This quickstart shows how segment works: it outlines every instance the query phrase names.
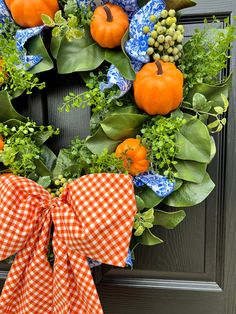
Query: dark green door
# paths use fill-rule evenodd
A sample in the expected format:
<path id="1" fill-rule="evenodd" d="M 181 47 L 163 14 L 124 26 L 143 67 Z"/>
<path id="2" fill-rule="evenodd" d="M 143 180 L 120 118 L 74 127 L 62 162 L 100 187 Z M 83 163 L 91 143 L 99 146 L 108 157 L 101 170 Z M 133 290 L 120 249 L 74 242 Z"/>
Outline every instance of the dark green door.
<path id="1" fill-rule="evenodd" d="M 228 116 L 228 125 L 224 132 L 217 137 L 218 153 L 210 169 L 211 174 L 216 184 L 216 188 L 207 201 L 191 209 L 186 209 L 187 219 L 174 231 L 157 230 L 166 243 L 156 247 L 139 247 L 136 253 L 136 260 L 134 270 L 109 268 L 104 266 L 96 270 L 95 275 L 98 282 L 98 288 L 105 314 L 236 314 L 236 308 L 236 200 L 236 167 L 235 163 L 236 155 L 236 107 L 233 102 L 236 98 L 236 78 L 235 61 L 236 49 L 234 49 L 231 67 L 235 74 L 234 82 L 231 94 L 231 104 Z M 37 121 L 56 125 L 61 128 L 60 144 L 56 139 L 51 145 L 56 152 L 59 147 L 66 146 L 75 135 L 79 134 L 83 137 L 87 135 L 90 112 L 86 109 L 73 112 L 65 115 L 58 113 L 57 108 L 63 97 L 71 90 L 77 90 L 81 83 L 77 75 L 67 76 L 61 76 L 51 73 L 49 77 L 47 73 L 44 78 L 47 82 L 47 89 L 42 94 L 31 96 L 27 102 L 29 106 L 23 110 Z M 187 35 L 191 35 L 196 27 L 202 27 L 203 18 L 214 15 L 220 20 L 219 27 L 224 27 L 224 18 L 236 15 L 236 0 L 208 0 L 198 0 L 198 7 L 184 11 L 183 21 L 186 25 Z M 8 265 L 1 263 L 0 272 L 0 280 L 2 285 L 7 274 Z M 21 108 L 21 103 L 15 105 Z"/>

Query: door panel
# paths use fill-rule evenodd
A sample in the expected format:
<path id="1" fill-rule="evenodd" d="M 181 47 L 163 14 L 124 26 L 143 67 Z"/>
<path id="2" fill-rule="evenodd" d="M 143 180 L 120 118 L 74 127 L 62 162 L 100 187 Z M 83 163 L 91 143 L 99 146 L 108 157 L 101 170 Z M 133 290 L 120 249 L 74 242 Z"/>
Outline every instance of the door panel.
<path id="1" fill-rule="evenodd" d="M 133 271 L 105 266 L 96 269 L 95 276 L 105 314 L 195 314 L 236 314 L 236 277 L 236 212 L 235 208 L 236 198 L 236 168 L 234 160 L 236 156 L 236 129 L 235 125 L 236 117 L 236 110 L 232 102 L 227 118 L 228 122 L 227 128 L 216 139 L 218 153 L 209 169 L 216 186 L 215 190 L 206 201 L 195 207 L 186 209 L 187 216 L 184 222 L 173 231 L 157 228 L 155 233 L 165 240 L 165 244 L 154 247 L 138 247 L 136 254 L 136 259 Z M 58 153 L 59 148 L 67 146 L 72 138 L 79 134 L 82 138 L 88 135 L 88 129 L 90 113 L 89 109 L 73 110 L 70 114 L 59 113 L 57 108 L 62 104 L 63 98 L 69 91 L 82 92 L 84 87 L 78 74 L 62 76 L 52 72 L 41 75 L 43 79 L 47 81 L 47 87 L 43 92 L 35 94 L 15 105 L 18 110 L 29 115 L 39 123 L 49 123 L 58 126 L 61 130 L 60 139 L 51 140 L 50 146 Z M 224 27 L 224 18 L 236 13 L 236 0 L 214 1 L 199 0 L 196 8 L 188 9 L 182 19 L 185 25 L 187 36 L 191 35 L 196 27 L 202 27 L 203 18 L 215 14 L 220 21 L 217 27 Z M 0 282 L 3 284 L 10 266 L 1 262 L 0 273 Z M 236 99 L 236 81 L 234 77 L 231 100 Z M 231 69 L 235 70 L 235 57 L 231 61 Z"/>

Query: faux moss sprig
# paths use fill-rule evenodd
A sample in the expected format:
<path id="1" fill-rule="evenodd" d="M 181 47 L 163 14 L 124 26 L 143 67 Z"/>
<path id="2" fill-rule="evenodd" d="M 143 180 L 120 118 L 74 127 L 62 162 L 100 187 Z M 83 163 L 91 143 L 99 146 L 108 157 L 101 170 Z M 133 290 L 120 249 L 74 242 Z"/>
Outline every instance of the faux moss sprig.
<path id="1" fill-rule="evenodd" d="M 169 118 L 157 116 L 143 126 L 141 132 L 142 136 L 141 139 L 144 146 L 148 148 L 149 154 L 148 158 L 151 162 L 151 166 L 155 172 L 166 176 L 170 178 L 174 178 L 175 174 L 174 166 L 177 162 L 175 160 L 176 148 L 177 150 L 175 139 L 176 133 L 179 132 L 180 128 L 186 123 L 185 119 L 169 117 Z"/>
<path id="2" fill-rule="evenodd" d="M 0 90 L 7 90 L 12 97 L 15 93 L 24 91 L 28 94 L 32 93 L 33 88 L 43 89 L 45 87 L 45 83 L 40 83 L 38 78 L 33 74 L 27 71 L 27 65 L 22 65 L 22 59 L 24 51 L 21 52 L 17 49 L 16 42 L 12 37 L 10 37 L 3 32 L 0 32 Z"/>

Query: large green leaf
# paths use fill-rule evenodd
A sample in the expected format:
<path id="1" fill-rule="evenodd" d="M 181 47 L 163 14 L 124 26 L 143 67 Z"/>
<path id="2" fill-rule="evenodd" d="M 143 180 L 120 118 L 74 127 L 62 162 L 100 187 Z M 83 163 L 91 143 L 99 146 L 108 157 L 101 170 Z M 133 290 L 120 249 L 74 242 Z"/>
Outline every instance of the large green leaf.
<path id="1" fill-rule="evenodd" d="M 195 183 L 188 182 L 184 182 L 180 188 L 176 191 L 166 198 L 165 197 L 164 203 L 170 206 L 175 207 L 180 207 L 193 206 L 198 204 L 202 202 L 211 193 L 215 186 L 214 182 L 211 179 L 208 173 L 206 173 L 202 182 L 197 184 Z"/>
<path id="2" fill-rule="evenodd" d="M 37 145 L 40 146 L 46 142 L 53 134 L 54 130 L 48 130 L 44 131 L 39 131 L 35 132 L 35 134 L 34 139 Z"/>
<path id="3" fill-rule="evenodd" d="M 67 150 L 65 149 L 61 149 L 59 153 L 57 158 L 55 167 L 53 171 L 53 176 L 54 178 L 60 176 L 58 175 L 63 175 L 65 169 L 72 165 L 73 163 L 69 155 Z"/>
<path id="4" fill-rule="evenodd" d="M 168 10 L 171 9 L 175 9 L 176 11 L 186 8 L 195 6 L 197 3 L 195 1 L 189 0 L 166 0 L 166 6 Z"/>
<path id="5" fill-rule="evenodd" d="M 41 156 L 44 161 L 44 163 L 49 170 L 52 171 L 56 163 L 57 157 L 54 153 L 48 146 L 44 145 L 42 147 L 42 151 Z"/>
<path id="6" fill-rule="evenodd" d="M 113 140 L 107 136 L 101 127 L 94 133 L 94 135 L 87 137 L 86 141 L 85 142 L 86 147 L 93 153 L 98 155 L 104 152 L 105 149 L 108 153 L 110 153 L 114 152 L 114 151 L 117 146 L 121 141 L 117 141 Z"/>
<path id="7" fill-rule="evenodd" d="M 123 139 L 130 137 L 134 137 L 139 132 L 142 125 L 148 118 L 149 117 L 145 115 L 124 113 L 122 114 L 113 114 L 106 118 L 102 121 L 101 126 L 105 134 L 110 138 L 115 141 Z"/>
<path id="8" fill-rule="evenodd" d="M 135 78 L 135 73 L 132 67 L 129 59 L 126 54 L 125 55 L 122 49 L 107 49 L 105 52 L 105 60 L 117 67 L 120 72 L 126 79 L 130 80 L 134 80 Z"/>
<path id="9" fill-rule="evenodd" d="M 26 117 L 23 116 L 18 113 L 14 108 L 11 103 L 9 94 L 5 91 L 0 91 L 0 122 L 4 122 L 8 120 L 13 119 L 19 120 L 24 122 L 27 120 Z"/>
<path id="10" fill-rule="evenodd" d="M 145 230 L 140 238 L 139 242 L 144 245 L 152 246 L 155 245 L 163 243 L 163 240 L 153 234 L 150 230 L 151 229 L 145 229 Z"/>
<path id="11" fill-rule="evenodd" d="M 209 163 L 211 156 L 211 138 L 208 129 L 204 123 L 197 119 L 192 119 L 185 124 L 181 129 L 179 133 L 177 133 L 176 138 L 176 142 L 177 148 L 176 158 L 184 160 L 190 160 L 199 162 L 204 163 Z"/>
<path id="12" fill-rule="evenodd" d="M 207 164 L 205 163 L 201 163 L 193 161 L 185 160 L 177 160 L 177 165 L 176 163 L 175 167 L 177 171 L 177 175 L 176 177 L 183 180 L 196 183 L 201 183 L 206 173 Z"/>
<path id="13" fill-rule="evenodd" d="M 28 49 L 28 54 L 33 55 L 39 55 L 44 58 L 42 60 L 42 61 L 33 67 L 30 71 L 30 72 L 35 74 L 38 73 L 50 70 L 54 67 L 54 65 L 50 57 L 44 44 L 41 36 L 39 35 L 40 36 L 36 36 L 30 39 Z"/>
<path id="14" fill-rule="evenodd" d="M 92 38 L 88 29 L 87 29 L 84 36 L 82 38 L 69 41 L 64 37 L 61 42 L 57 57 L 57 64 L 58 72 L 61 74 L 83 71 L 90 71 L 96 69 L 104 61 L 105 55 L 105 49 L 101 48 Z"/>
<path id="15" fill-rule="evenodd" d="M 159 210 L 155 210 L 154 213 L 154 217 L 155 217 L 154 221 L 154 225 L 158 225 L 163 227 L 167 229 L 173 229 L 179 224 L 183 221 L 186 216 L 186 214 L 184 210 L 181 210 L 173 212 L 167 212 Z"/>
<path id="16" fill-rule="evenodd" d="M 51 39 L 50 50 L 53 57 L 53 58 L 57 59 L 58 52 L 60 48 L 61 42 L 63 38 L 64 37 L 52 37 Z"/>
<path id="17" fill-rule="evenodd" d="M 36 168 L 35 173 L 40 177 L 48 176 L 51 177 L 52 175 L 52 173 L 47 167 L 44 163 L 44 162 L 38 159 L 35 159 L 35 163 L 34 161 Z"/>
<path id="18" fill-rule="evenodd" d="M 195 85 L 193 89 L 191 89 L 187 96 L 186 101 L 190 102 L 191 104 L 194 94 L 199 93 L 205 96 L 208 101 L 211 101 L 215 103 L 215 107 L 217 104 L 217 106 L 224 107 L 224 102 L 221 96 L 221 94 L 225 95 L 227 98 L 229 94 L 229 88 L 232 82 L 232 73 L 222 84 L 218 85 L 211 85 L 203 83 L 201 84 Z"/>

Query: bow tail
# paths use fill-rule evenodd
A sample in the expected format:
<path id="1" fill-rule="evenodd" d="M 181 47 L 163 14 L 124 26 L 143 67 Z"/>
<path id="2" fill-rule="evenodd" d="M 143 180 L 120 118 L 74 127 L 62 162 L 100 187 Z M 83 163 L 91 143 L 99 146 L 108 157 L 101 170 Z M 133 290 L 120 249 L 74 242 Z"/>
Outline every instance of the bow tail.
<path id="1" fill-rule="evenodd" d="M 89 266 L 86 257 L 81 255 L 78 251 L 68 249 L 65 244 L 62 243 L 54 234 L 54 241 L 53 245 L 55 250 L 54 279 L 54 313 L 67 314 L 103 314 L 103 312 Z"/>
<path id="2" fill-rule="evenodd" d="M 45 215 L 43 222 L 36 229 L 31 236 L 23 249 L 17 254 L 10 271 L 3 289 L 0 300 L 0 314 L 49 314 L 53 313 L 53 308 L 52 297 L 53 293 L 52 288 L 53 281 L 52 270 L 46 256 L 49 239 L 49 233 L 51 222 L 50 216 Z"/>

